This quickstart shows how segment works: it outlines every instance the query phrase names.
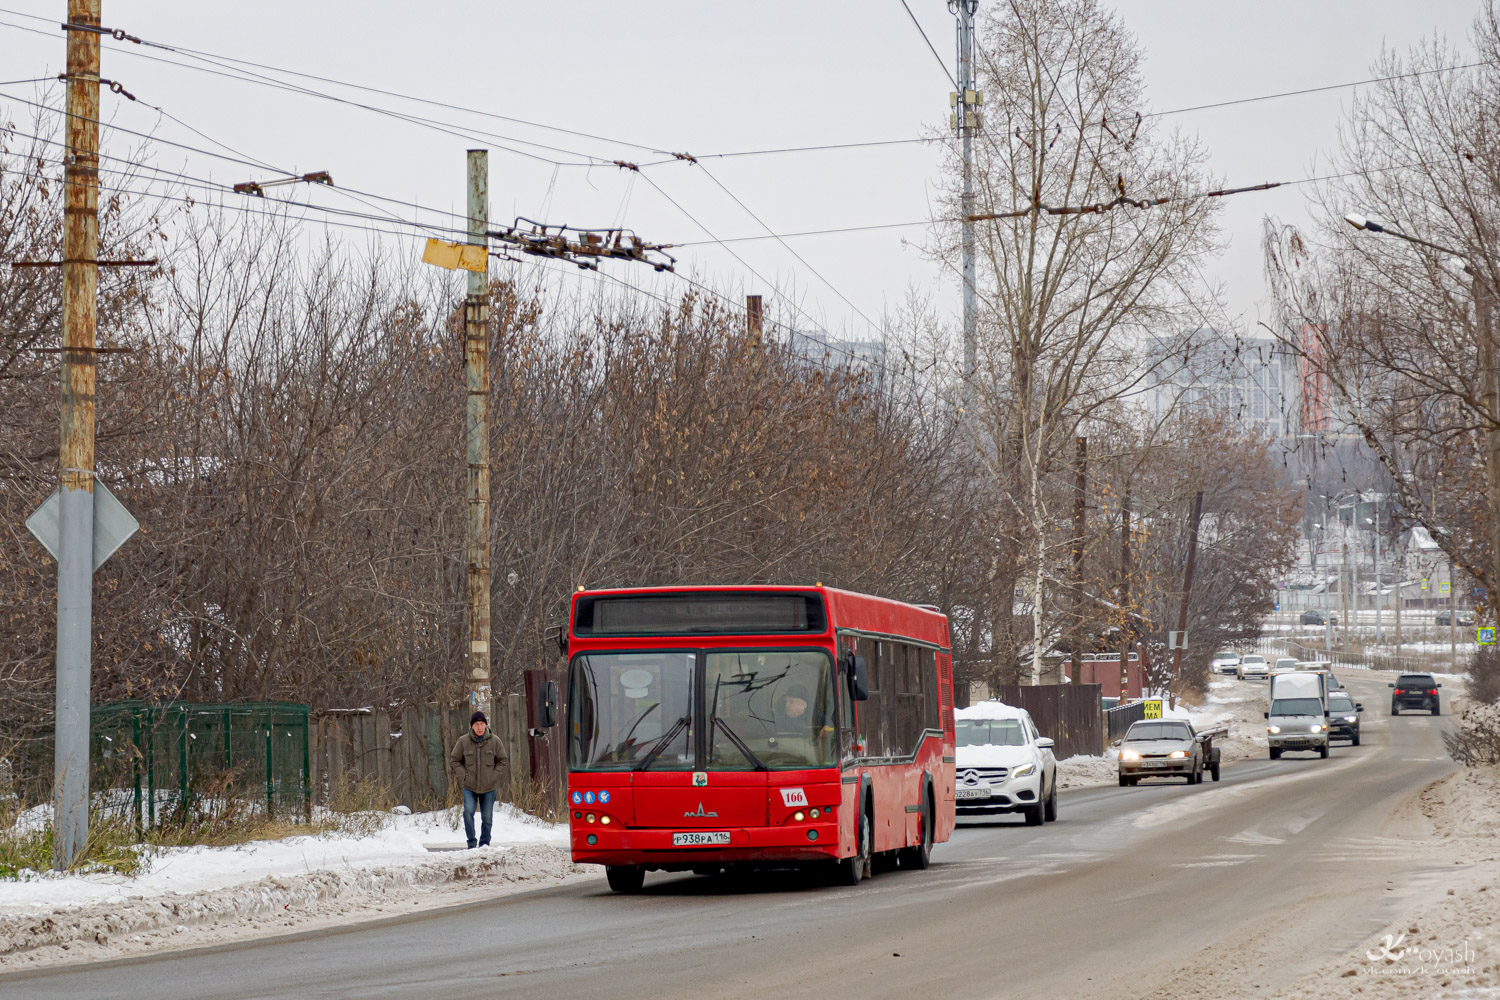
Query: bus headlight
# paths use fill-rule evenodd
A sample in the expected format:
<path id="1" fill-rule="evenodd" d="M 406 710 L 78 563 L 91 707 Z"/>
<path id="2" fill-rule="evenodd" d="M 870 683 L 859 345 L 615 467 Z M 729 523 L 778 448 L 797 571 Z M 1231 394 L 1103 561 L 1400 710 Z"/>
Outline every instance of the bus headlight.
<path id="1" fill-rule="evenodd" d="M 1267 732 L 1274 734 L 1279 734 L 1281 731 L 1280 726 L 1272 725 L 1267 727 Z"/>

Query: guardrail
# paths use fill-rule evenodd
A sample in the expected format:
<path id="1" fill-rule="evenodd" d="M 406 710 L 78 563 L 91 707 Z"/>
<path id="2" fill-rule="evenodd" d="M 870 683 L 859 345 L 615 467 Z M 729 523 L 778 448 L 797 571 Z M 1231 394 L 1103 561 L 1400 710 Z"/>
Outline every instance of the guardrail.
<path id="1" fill-rule="evenodd" d="M 1375 651 L 1357 652 L 1321 649 L 1279 637 L 1263 637 L 1256 642 L 1256 651 L 1264 654 L 1296 657 L 1300 661 L 1326 662 L 1338 667 L 1419 673 L 1430 673 L 1438 666 L 1431 657 L 1400 655 Z M 1456 671 L 1461 669 L 1458 664 L 1452 664 L 1448 669 Z"/>

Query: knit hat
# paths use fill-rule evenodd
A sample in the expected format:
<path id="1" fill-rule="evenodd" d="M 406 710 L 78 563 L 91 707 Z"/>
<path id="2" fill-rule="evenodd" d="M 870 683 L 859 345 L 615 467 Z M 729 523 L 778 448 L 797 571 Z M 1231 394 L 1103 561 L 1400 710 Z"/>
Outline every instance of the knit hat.
<path id="1" fill-rule="evenodd" d="M 471 715 L 470 725 L 479 722 L 483 722 L 487 724 L 488 721 L 485 715 L 482 711 L 476 711 Z"/>

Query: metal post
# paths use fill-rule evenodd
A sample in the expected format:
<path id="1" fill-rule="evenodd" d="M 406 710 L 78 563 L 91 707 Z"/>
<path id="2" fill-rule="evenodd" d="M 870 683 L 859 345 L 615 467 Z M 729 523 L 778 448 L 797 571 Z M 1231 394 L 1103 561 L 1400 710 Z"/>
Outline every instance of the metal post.
<path id="1" fill-rule="evenodd" d="M 267 814 L 268 819 L 274 818 L 274 799 L 273 792 L 274 770 L 274 752 L 273 747 L 274 711 L 267 721 L 265 733 L 265 779 Z"/>
<path id="2" fill-rule="evenodd" d="M 1122 512 L 1119 605 L 1122 616 L 1122 638 L 1120 658 L 1120 697 L 1122 705 L 1128 698 L 1128 685 L 1129 681 L 1128 658 L 1133 634 L 1129 606 L 1130 584 L 1130 534 L 1131 500 L 1128 488 L 1122 499 Z"/>
<path id="3" fill-rule="evenodd" d="M 1376 645 L 1383 644 L 1382 611 L 1383 602 L 1381 598 L 1382 576 L 1380 561 L 1380 519 L 1379 500 L 1377 499 L 1375 509 L 1375 516 L 1373 520 L 1374 547 L 1373 554 L 1374 561 L 1373 570 L 1375 585 L 1374 593 L 1376 617 Z"/>
<path id="4" fill-rule="evenodd" d="M 1172 703 L 1175 708 L 1176 689 L 1175 684 L 1179 677 L 1183 650 L 1186 644 L 1186 635 L 1188 620 L 1189 602 L 1195 566 L 1197 545 L 1202 511 L 1203 492 L 1198 490 L 1193 503 L 1189 531 L 1182 595 L 1177 623 L 1178 643 L 1173 653 L 1172 680 L 1173 684 Z"/>
<path id="5" fill-rule="evenodd" d="M 1402 607 L 1404 600 L 1404 562 L 1406 549 L 1404 541 L 1395 560 L 1395 597 L 1393 606 L 1396 653 L 1400 656 L 1403 643 L 1402 630 Z"/>
<path id="6" fill-rule="evenodd" d="M 97 322 L 99 33 L 77 29 L 67 31 L 66 155 L 64 164 L 63 337 L 61 396 L 56 715 L 55 728 L 53 862 L 60 871 L 74 864 L 84 849 L 88 835 L 94 483 L 95 343 Z M 98 26 L 101 22 L 100 0 L 68 0 L 69 23 Z"/>
<path id="7" fill-rule="evenodd" d="M 466 493 L 468 508 L 467 540 L 468 656 L 467 684 L 470 709 L 491 710 L 490 635 L 490 455 L 488 417 L 489 372 L 488 271 L 467 272 L 465 324 L 467 464 Z M 467 151 L 467 194 L 470 244 L 487 245 L 488 166 L 486 149 Z"/>
<path id="8" fill-rule="evenodd" d="M 961 199 L 962 231 L 962 301 L 965 408 L 970 407 L 973 398 L 972 383 L 977 371 L 977 302 L 974 224 L 970 217 L 974 214 L 973 164 L 972 147 L 974 130 L 969 125 L 971 110 L 969 94 L 977 91 L 973 68 L 974 18 L 978 0 L 949 0 L 949 9 L 957 15 L 957 81 L 956 122 L 961 144 L 963 187 Z"/>

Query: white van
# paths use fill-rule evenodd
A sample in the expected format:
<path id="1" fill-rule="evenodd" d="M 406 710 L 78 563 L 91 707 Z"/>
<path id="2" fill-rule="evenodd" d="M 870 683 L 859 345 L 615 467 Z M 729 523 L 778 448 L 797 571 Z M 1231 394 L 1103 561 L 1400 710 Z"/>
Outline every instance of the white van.
<path id="1" fill-rule="evenodd" d="M 1323 671 L 1289 670 L 1271 673 L 1269 686 L 1270 704 L 1266 713 L 1269 756 L 1272 760 L 1279 759 L 1284 751 L 1316 751 L 1325 759 L 1329 756 L 1328 675 Z"/>

